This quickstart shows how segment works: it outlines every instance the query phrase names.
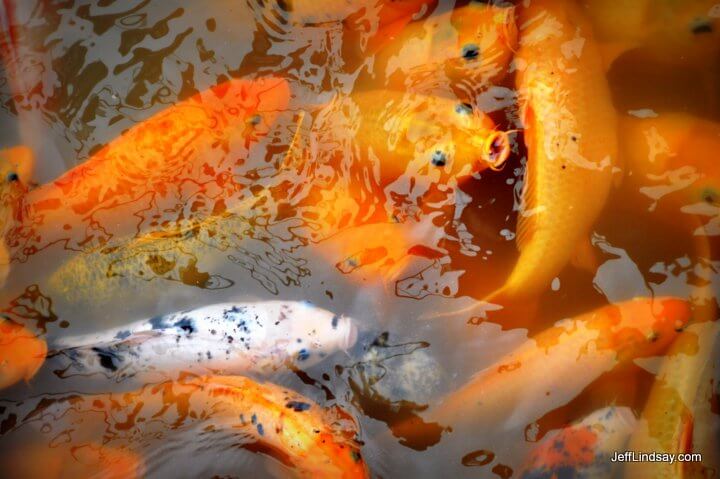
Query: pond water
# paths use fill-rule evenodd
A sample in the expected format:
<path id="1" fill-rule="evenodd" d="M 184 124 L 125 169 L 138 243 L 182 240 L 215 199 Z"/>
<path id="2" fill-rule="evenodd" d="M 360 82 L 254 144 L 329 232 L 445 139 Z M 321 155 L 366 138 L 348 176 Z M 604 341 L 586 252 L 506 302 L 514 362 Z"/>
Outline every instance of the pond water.
<path id="1" fill-rule="evenodd" d="M 718 300 L 720 279 L 720 2 L 708 0 L 544 0 L 475 2 L 442 0 L 308 2 L 304 0 L 184 1 L 2 1 L 2 71 L 0 75 L 0 203 L 3 240 L 0 258 L 0 306 L 6 328 L 0 341 L 0 450 L 7 477 L 341 477 L 439 477 L 716 477 L 720 471 Z M 221 303 L 274 308 L 272 301 L 288 302 L 300 333 L 329 346 L 333 332 L 303 320 L 295 302 L 312 302 L 310 317 L 349 317 L 348 333 L 316 361 L 220 368 L 197 361 L 166 371 L 162 355 L 215 352 L 219 342 L 199 343 L 199 325 L 159 336 L 135 331 L 127 325 Z M 131 363 L 154 373 L 117 375 L 115 366 L 74 374 L 58 353 L 82 336 L 86 352 L 122 343 Z M 302 417 L 300 438 L 323 426 L 347 449 L 309 448 L 305 456 L 257 426 L 256 413 L 279 431 L 296 416 Z M 701 453 L 694 462 L 612 462 L 614 452 Z M 229 374 L 251 378 L 234 380 L 240 399 L 219 386 Z M 11 381 L 12 361 L 36 364 Z M 178 338 L 169 350 L 149 347 L 160 337 Z M 256 354 L 285 349 L 289 344 L 264 342 Z M 354 469 L 343 466 L 349 449 Z"/>

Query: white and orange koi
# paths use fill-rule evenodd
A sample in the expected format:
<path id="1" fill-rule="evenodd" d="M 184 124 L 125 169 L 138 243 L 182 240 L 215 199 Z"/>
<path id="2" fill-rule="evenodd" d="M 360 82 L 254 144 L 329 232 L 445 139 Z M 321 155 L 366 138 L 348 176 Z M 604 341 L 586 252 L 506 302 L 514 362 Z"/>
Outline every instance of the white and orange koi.
<path id="1" fill-rule="evenodd" d="M 73 395 L 64 399 L 41 400 L 14 430 L 19 430 L 34 423 L 38 425 L 39 443 L 46 442 L 51 448 L 55 437 L 62 435 L 65 447 L 78 448 L 103 440 L 103 447 L 143 454 L 142 445 L 151 442 L 160 427 L 166 439 L 189 441 L 188 448 L 197 440 L 196 430 L 200 426 L 206 435 L 233 435 L 239 447 L 268 455 L 285 466 L 291 476 L 302 478 L 338 478 L 349 479 L 369 477 L 369 471 L 362 457 L 356 437 L 357 425 L 348 414 L 336 407 L 325 409 L 291 390 L 269 383 L 259 383 L 240 376 L 211 376 L 207 377 L 188 377 L 147 386 L 136 391 L 85 396 Z"/>

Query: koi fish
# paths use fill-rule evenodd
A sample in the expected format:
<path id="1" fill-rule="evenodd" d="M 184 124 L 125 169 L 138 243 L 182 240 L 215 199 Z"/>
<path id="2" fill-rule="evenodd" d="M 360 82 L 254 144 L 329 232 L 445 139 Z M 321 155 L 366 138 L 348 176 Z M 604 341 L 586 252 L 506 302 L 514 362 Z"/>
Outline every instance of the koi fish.
<path id="1" fill-rule="evenodd" d="M 585 3 L 597 37 L 601 42 L 608 64 L 623 53 L 635 49 L 641 49 L 644 55 L 657 62 L 674 65 L 699 64 L 706 67 L 708 58 L 714 58 L 720 51 L 720 17 L 716 0 L 692 0 L 680 2 L 669 0 L 590 0 Z"/>
<path id="2" fill-rule="evenodd" d="M 640 191 L 656 201 L 666 195 L 679 201 L 681 206 L 698 203 L 704 203 L 711 206 L 720 206 L 720 170 L 715 153 L 720 149 L 720 123 L 713 122 L 682 113 L 662 114 L 655 118 L 637 118 L 629 116 L 621 118 L 620 126 L 624 133 L 621 142 L 621 150 L 627 169 L 625 180 L 640 185 Z"/>
<path id="3" fill-rule="evenodd" d="M 33 151 L 24 146 L 18 146 L 0 151 L 0 288 L 4 285 L 10 269 L 10 253 L 2 235 L 15 219 L 13 215 L 17 210 L 18 205 L 31 186 L 34 161 Z"/>
<path id="4" fill-rule="evenodd" d="M 289 364 L 304 367 L 315 364 L 338 349 L 346 350 L 354 345 L 357 338 L 357 328 L 350 318 L 339 316 L 306 302 L 288 302 L 272 301 L 253 303 L 222 303 L 155 317 L 112 330 L 86 336 L 62 338 L 54 345 L 57 350 L 50 355 L 59 359 L 64 367 L 62 375 L 89 374 L 101 374 L 117 380 L 135 376 L 146 377 L 155 373 L 166 377 L 180 371 L 203 373 L 210 371 L 230 373 L 249 372 L 271 372 Z"/>
<path id="5" fill-rule="evenodd" d="M 631 409 L 611 406 L 594 412 L 575 424 L 549 434 L 534 448 L 525 463 L 519 477 L 523 479 L 550 479 L 565 476 L 580 479 L 598 479 L 616 477 L 620 471 L 617 463 L 612 462 L 615 452 L 622 450 L 635 428 L 637 421 Z"/>
<path id="6" fill-rule="evenodd" d="M 57 437 L 62 436 L 67 445 L 76 448 L 102 440 L 104 447 L 126 450 L 140 454 L 139 447 L 151 445 L 153 440 L 157 441 L 158 427 L 162 430 L 162 441 L 182 440 L 189 443 L 184 450 L 196 443 L 198 430 L 202 429 L 204 437 L 226 437 L 229 433 L 234 440 L 233 445 L 269 456 L 286 466 L 292 476 L 302 478 L 369 478 L 369 471 L 362 457 L 356 437 L 357 427 L 354 420 L 338 407 L 324 409 L 298 393 L 270 383 L 259 383 L 240 376 L 211 376 L 207 377 L 192 377 L 146 386 L 136 391 L 89 396 L 74 395 L 66 398 L 41 400 L 16 429 L 32 423 L 45 424 L 38 431 L 51 447 Z"/>
<path id="7" fill-rule="evenodd" d="M 22 380 L 29 381 L 39 369 L 45 360 L 47 349 L 45 341 L 39 338 L 22 326 L 10 320 L 0 316 L 0 390 L 8 387 Z"/>
<path id="8" fill-rule="evenodd" d="M 690 310 L 687 302 L 673 298 L 635 299 L 615 305 L 610 305 L 563 322 L 539 334 L 473 377 L 468 383 L 449 395 L 430 412 L 431 419 L 442 424 L 457 423 L 467 424 L 480 422 L 498 424 L 505 429 L 523 426 L 540 417 L 545 413 L 567 403 L 599 376 L 620 364 L 637 358 L 660 355 L 672 342 L 690 318 Z"/>
<path id="9" fill-rule="evenodd" d="M 139 479 L 144 477 L 144 464 L 140 456 L 125 449 L 111 448 L 91 443 L 75 447 L 60 445 L 49 447 L 38 445 L 23 446 L 4 457 L 4 476 L 8 479 L 62 479 L 85 478 L 122 479 Z"/>
<path id="10" fill-rule="evenodd" d="M 708 364 L 715 360 L 720 344 L 720 330 L 716 321 L 695 323 L 681 334 L 669 350 L 657 375 L 642 413 L 637 431 L 631 438 L 628 449 L 639 452 L 651 452 L 677 454 L 695 452 L 698 444 L 694 429 L 697 418 L 702 408 L 710 408 L 709 401 L 704 397 L 702 402 L 696 400 L 703 385 L 702 380 L 710 382 L 710 378 L 704 375 L 709 371 Z M 658 462 L 636 463 L 626 463 L 625 477 L 681 478 L 696 477 L 690 473 L 691 465 L 677 461 L 673 464 Z"/>
<path id="11" fill-rule="evenodd" d="M 509 156 L 510 142 L 507 134 L 496 130 L 490 118 L 469 104 L 439 96 L 432 96 L 389 90 L 355 92 L 351 97 L 359 108 L 360 116 L 358 130 L 356 134 L 357 142 L 364 147 L 370 149 L 381 158 L 381 174 L 383 178 L 397 178 L 405 173 L 409 165 L 413 164 L 418 169 L 438 168 L 451 174 L 468 174 L 490 168 L 500 168 Z"/>
<path id="12" fill-rule="evenodd" d="M 193 203 L 196 215 L 232 206 L 233 196 L 243 188 L 232 180 L 234 167 L 239 164 L 237 158 L 247 156 L 258 139 L 266 135 L 278 116 L 287 106 L 290 95 L 288 83 L 281 79 L 268 77 L 255 80 L 234 79 L 211 88 L 158 113 L 111 142 L 86 162 L 69 171 L 54 181 L 32 190 L 24 198 L 15 214 L 18 219 L 6 233 L 12 259 L 22 260 L 51 244 L 62 243 L 68 250 L 82 250 L 105 243 L 113 237 L 133 234 L 178 215 L 177 205 Z"/>
<path id="13" fill-rule="evenodd" d="M 570 259 L 574 248 L 584 243 L 609 194 L 617 149 L 616 121 L 608 88 L 590 27 L 577 6 L 567 1 L 533 0 L 530 5 L 522 10 L 520 49 L 516 57 L 518 72 L 517 80 L 528 152 L 522 207 L 518 218 L 516 243 L 520 252 L 516 265 L 503 286 L 488 299 L 494 302 L 499 298 L 531 296 L 544 290 Z"/>
<path id="14" fill-rule="evenodd" d="M 474 90 L 490 84 L 496 84 L 506 76 L 514 53 L 517 49 L 518 33 L 516 25 L 514 7 L 501 6 L 476 2 L 472 2 L 465 6 L 445 12 L 436 13 L 424 20 L 411 23 L 405 27 L 394 40 L 378 51 L 376 63 L 384 66 L 389 88 L 414 91 L 418 85 L 437 84 L 439 78 L 445 76 L 452 82 L 470 86 Z"/>

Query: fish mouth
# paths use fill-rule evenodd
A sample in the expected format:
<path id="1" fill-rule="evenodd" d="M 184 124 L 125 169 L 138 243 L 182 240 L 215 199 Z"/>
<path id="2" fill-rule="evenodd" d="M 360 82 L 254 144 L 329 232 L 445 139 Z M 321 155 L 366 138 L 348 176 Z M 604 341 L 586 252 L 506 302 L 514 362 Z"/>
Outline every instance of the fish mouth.
<path id="1" fill-rule="evenodd" d="M 344 337 L 341 345 L 342 349 L 346 352 L 355 345 L 357 341 L 359 333 L 357 327 L 350 317 L 343 317 L 342 321 L 348 324 L 347 332 Z"/>

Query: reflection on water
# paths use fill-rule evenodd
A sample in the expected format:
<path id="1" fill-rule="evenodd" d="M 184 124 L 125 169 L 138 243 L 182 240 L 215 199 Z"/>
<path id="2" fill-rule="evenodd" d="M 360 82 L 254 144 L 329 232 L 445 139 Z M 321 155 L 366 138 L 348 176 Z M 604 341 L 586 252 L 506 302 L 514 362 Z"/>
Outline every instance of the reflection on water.
<path id="1" fill-rule="evenodd" d="M 714 477 L 720 473 L 720 425 L 718 323 L 720 204 L 720 3 L 716 0 L 618 2 L 613 0 L 461 1 L 431 0 L 315 2 L 245 0 L 241 1 L 5 1 L 0 8 L 2 72 L 0 76 L 0 334 L 0 452 L 12 477 L 242 477 L 248 474 L 309 477 L 438 477 Z M 615 464 L 607 458 L 624 450 L 703 454 L 701 462 Z"/>

